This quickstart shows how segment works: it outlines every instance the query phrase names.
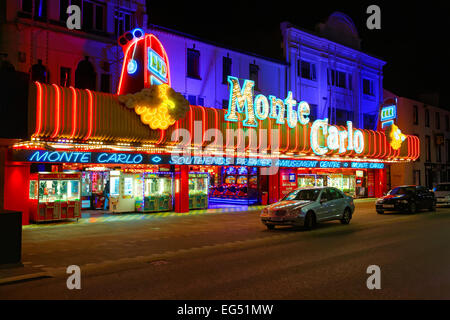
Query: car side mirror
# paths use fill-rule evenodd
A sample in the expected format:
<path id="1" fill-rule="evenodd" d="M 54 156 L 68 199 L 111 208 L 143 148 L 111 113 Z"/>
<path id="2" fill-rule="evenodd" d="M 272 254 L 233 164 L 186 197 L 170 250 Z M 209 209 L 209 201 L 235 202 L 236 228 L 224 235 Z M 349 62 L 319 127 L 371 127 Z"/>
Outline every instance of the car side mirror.
<path id="1" fill-rule="evenodd" d="M 320 202 L 321 204 L 327 202 L 327 199 L 320 199 Z"/>

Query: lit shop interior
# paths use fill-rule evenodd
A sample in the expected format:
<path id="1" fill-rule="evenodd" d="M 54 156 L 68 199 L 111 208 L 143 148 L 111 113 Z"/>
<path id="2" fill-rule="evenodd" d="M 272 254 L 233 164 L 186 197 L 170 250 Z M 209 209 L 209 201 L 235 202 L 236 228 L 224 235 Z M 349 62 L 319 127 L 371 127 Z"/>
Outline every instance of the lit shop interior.
<path id="1" fill-rule="evenodd" d="M 85 166 L 74 164 L 64 164 L 62 168 L 64 172 L 77 172 L 80 178 L 79 191 L 77 195 L 81 200 L 81 208 L 87 210 L 107 210 L 113 212 L 151 212 L 172 211 L 174 207 L 174 178 L 170 165 L 138 166 L 119 167 L 94 165 L 90 166 Z M 205 209 L 209 207 L 220 207 L 230 205 L 251 205 L 259 202 L 258 179 L 258 168 L 243 166 L 189 166 L 189 209 Z"/>

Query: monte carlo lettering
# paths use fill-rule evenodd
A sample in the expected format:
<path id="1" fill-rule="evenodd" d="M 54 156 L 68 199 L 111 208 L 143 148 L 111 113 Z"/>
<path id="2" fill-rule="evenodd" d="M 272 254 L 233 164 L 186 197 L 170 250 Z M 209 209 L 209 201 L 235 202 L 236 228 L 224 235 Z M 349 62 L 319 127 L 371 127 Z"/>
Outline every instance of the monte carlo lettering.
<path id="1" fill-rule="evenodd" d="M 306 126 L 310 121 L 310 105 L 305 101 L 297 102 L 293 97 L 292 91 L 288 91 L 287 97 L 283 100 L 271 95 L 267 97 L 263 94 L 259 94 L 254 97 L 254 90 L 255 82 L 250 80 L 245 80 L 241 88 L 238 78 L 232 76 L 228 76 L 228 81 L 230 89 L 228 109 L 224 117 L 225 121 L 238 122 L 239 118 L 238 114 L 244 114 L 244 119 L 242 123 L 243 127 L 257 127 L 259 122 L 268 119 L 273 119 L 277 125 L 287 125 L 291 130 L 298 125 Z M 327 118 L 323 119 L 318 119 L 313 122 L 311 128 L 310 142 L 312 150 L 316 155 L 324 155 L 332 151 L 337 151 L 338 155 L 349 151 L 353 151 L 358 154 L 364 152 L 364 135 L 362 131 L 357 129 L 353 129 L 353 125 L 351 121 L 347 121 L 347 128 L 341 131 L 338 126 L 330 125 Z"/>

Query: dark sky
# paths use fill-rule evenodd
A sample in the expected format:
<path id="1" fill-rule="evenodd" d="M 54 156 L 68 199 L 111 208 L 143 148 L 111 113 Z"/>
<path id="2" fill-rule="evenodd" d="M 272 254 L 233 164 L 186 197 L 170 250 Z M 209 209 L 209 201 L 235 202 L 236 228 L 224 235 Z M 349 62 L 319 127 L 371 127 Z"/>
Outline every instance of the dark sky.
<path id="1" fill-rule="evenodd" d="M 345 1 L 307 0 L 288 1 L 280 0 L 258 1 L 238 1 L 234 0 L 220 1 L 156 1 L 148 0 L 149 22 L 180 31 L 232 47 L 274 58 L 282 59 L 280 22 L 287 21 L 304 29 L 313 31 L 317 23 L 322 22 L 334 11 L 340 11 L 347 14 L 353 19 L 362 40 L 362 50 L 381 58 L 387 62 L 384 71 L 384 87 L 400 95 L 415 98 L 421 93 L 434 92 L 441 92 L 441 104 L 449 108 L 447 90 L 450 86 L 450 1 Z M 366 26 L 366 21 L 369 16 L 365 11 L 370 4 L 377 4 L 381 9 L 381 30 L 369 30 Z"/>

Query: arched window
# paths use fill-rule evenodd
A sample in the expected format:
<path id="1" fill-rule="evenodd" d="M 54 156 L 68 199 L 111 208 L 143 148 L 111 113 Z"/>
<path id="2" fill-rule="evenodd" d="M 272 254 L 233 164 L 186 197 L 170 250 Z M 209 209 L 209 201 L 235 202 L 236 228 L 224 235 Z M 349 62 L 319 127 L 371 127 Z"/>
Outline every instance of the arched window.
<path id="1" fill-rule="evenodd" d="M 97 75 L 94 68 L 92 64 L 89 60 L 89 56 L 86 56 L 85 59 L 79 62 L 75 72 L 75 88 L 85 89 L 96 90 L 96 77 Z"/>
<path id="2" fill-rule="evenodd" d="M 31 81 L 37 81 L 43 83 L 48 83 L 49 78 L 47 68 L 42 64 L 42 60 L 38 58 L 38 63 L 33 65 L 30 72 L 31 76 Z"/>

